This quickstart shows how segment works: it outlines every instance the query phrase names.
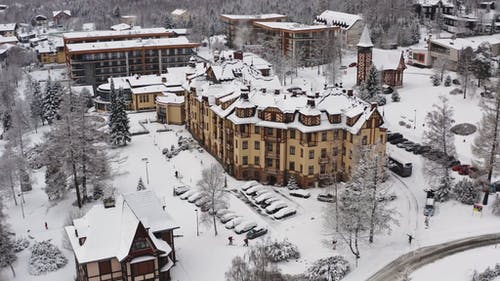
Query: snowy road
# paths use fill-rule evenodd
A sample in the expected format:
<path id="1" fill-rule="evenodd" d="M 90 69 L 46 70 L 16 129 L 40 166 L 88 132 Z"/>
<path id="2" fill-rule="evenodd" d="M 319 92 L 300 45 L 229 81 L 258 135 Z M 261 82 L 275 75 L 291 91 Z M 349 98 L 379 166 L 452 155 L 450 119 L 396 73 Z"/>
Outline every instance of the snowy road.
<path id="1" fill-rule="evenodd" d="M 389 280 L 398 281 L 403 280 L 403 274 L 405 273 L 409 274 L 415 270 L 425 265 L 447 256 L 449 256 L 467 250 L 500 243 L 500 233 L 494 233 L 492 234 L 488 234 L 465 238 L 444 243 L 420 248 L 403 255 L 402 255 L 388 264 L 376 273 L 366 280 L 369 281 L 382 281 Z"/>

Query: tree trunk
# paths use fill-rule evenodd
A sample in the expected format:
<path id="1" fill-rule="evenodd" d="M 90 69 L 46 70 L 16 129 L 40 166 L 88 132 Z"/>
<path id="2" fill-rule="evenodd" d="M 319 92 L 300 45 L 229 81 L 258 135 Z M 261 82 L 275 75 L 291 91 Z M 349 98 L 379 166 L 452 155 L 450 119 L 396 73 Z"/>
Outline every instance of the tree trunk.
<path id="1" fill-rule="evenodd" d="M 14 268 L 10 262 L 9 265 L 9 266 L 12 272 L 14 279 L 16 276 L 16 274 Z"/>
<path id="2" fill-rule="evenodd" d="M 500 111 L 500 99 L 497 95 L 496 100 L 496 115 L 494 129 L 494 134 L 492 142 L 492 147 L 490 153 L 490 157 L 489 161 L 487 182 L 490 186 L 492 178 L 493 168 L 494 164 L 496 155 L 496 148 L 498 136 L 498 127 Z M 488 203 L 488 199 L 489 195 L 490 187 L 489 185 L 485 192 L 483 200 L 483 205 L 487 205 Z"/>
<path id="3" fill-rule="evenodd" d="M 15 192 L 13 178 L 12 179 L 12 174 L 13 173 L 9 172 L 9 177 L 11 188 L 11 192 L 12 190 L 13 197 L 15 204 L 16 207 L 18 205 Z"/>

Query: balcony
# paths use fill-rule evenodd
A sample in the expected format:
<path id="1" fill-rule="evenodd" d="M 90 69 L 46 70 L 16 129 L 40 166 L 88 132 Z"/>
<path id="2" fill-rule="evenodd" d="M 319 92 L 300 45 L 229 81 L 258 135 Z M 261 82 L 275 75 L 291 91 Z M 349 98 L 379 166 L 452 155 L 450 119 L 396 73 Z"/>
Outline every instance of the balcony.
<path id="1" fill-rule="evenodd" d="M 320 173 L 318 177 L 319 177 L 319 179 L 323 180 L 327 179 L 331 177 L 331 175 L 327 173 Z"/>
<path id="2" fill-rule="evenodd" d="M 317 141 L 309 140 L 310 141 L 306 140 L 300 140 L 300 144 L 303 146 L 310 147 L 316 146 L 317 145 Z"/>
<path id="3" fill-rule="evenodd" d="M 276 159 L 280 159 L 280 153 L 278 152 L 270 152 L 266 151 L 265 153 L 265 157 L 267 158 Z"/>
<path id="4" fill-rule="evenodd" d="M 318 160 L 319 163 L 321 164 L 325 164 L 330 162 L 330 158 L 329 157 L 325 155 L 326 156 L 321 156 Z"/>
<path id="5" fill-rule="evenodd" d="M 264 135 L 264 140 L 268 142 L 281 142 L 281 138 L 277 136 L 273 135 Z"/>
<path id="6" fill-rule="evenodd" d="M 250 137 L 250 133 L 248 132 L 239 132 L 235 135 L 238 136 L 241 138 L 248 138 Z"/>
<path id="7" fill-rule="evenodd" d="M 269 167 L 267 167 L 263 170 L 269 175 L 274 175 L 276 176 L 280 174 L 280 170 L 275 168 Z"/>

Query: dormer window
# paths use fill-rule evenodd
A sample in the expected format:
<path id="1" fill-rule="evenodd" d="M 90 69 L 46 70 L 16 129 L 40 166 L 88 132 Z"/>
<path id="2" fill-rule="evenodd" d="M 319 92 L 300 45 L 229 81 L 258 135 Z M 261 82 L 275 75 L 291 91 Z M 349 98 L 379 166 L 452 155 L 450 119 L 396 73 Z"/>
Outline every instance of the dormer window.
<path id="1" fill-rule="evenodd" d="M 149 248 L 149 245 L 145 238 L 141 237 L 137 238 L 133 242 L 131 250 L 132 249 L 134 251 L 141 250 Z"/>
<path id="2" fill-rule="evenodd" d="M 86 239 L 86 237 L 81 237 L 77 240 L 79 241 L 79 245 L 81 246 L 85 243 Z"/>

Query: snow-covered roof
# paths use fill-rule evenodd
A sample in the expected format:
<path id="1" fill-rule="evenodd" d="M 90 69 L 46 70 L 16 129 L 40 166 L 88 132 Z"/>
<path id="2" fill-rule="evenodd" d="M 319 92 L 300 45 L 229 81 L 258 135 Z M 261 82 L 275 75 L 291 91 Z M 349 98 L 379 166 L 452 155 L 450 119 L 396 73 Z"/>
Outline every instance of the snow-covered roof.
<path id="1" fill-rule="evenodd" d="M 421 5 L 424 6 L 436 6 L 441 2 L 443 6 L 448 7 L 454 7 L 454 5 L 452 1 L 450 0 L 417 0 L 416 3 Z"/>
<path id="2" fill-rule="evenodd" d="M 65 229 L 76 257 L 79 263 L 86 263 L 103 259 L 116 258 L 120 261 L 124 259 L 128 254 L 139 223 L 142 223 L 155 247 L 167 254 L 171 252 L 170 246 L 164 241 L 155 237 L 153 233 L 158 231 L 177 228 L 170 217 L 163 209 L 158 199 L 152 191 L 145 190 L 121 196 L 117 198 L 115 207 L 105 209 L 103 205 L 95 205 L 81 218 L 73 220 L 73 226 L 67 226 Z M 85 238 L 84 244 L 80 245 L 79 238 Z"/>
<path id="3" fill-rule="evenodd" d="M 362 32 L 359 43 L 356 45 L 359 47 L 373 47 L 373 44 L 370 37 L 370 33 L 368 28 L 365 24 L 365 26 Z"/>
<path id="4" fill-rule="evenodd" d="M 318 16 L 316 18 L 316 23 L 321 23 L 317 20 L 326 21 L 326 25 L 330 25 L 341 26 L 341 28 L 347 30 L 351 28 L 356 22 L 362 20 L 362 17 L 359 15 L 340 12 L 336 11 L 326 10 Z"/>
<path id="5" fill-rule="evenodd" d="M 374 48 L 372 51 L 372 61 L 378 71 L 383 70 L 397 69 L 400 63 L 401 55 L 400 51 L 394 50 L 386 50 Z"/>
<path id="6" fill-rule="evenodd" d="M 255 22 L 254 24 L 258 26 L 270 29 L 272 29 L 290 31 L 304 31 L 325 30 L 332 29 L 333 27 L 332 26 L 318 25 L 310 25 L 301 23 L 293 22 Z"/>
<path id="7" fill-rule="evenodd" d="M 163 84 L 158 84 L 160 85 L 152 85 L 141 87 L 132 88 L 132 94 L 141 94 L 156 93 L 160 93 L 166 91 L 167 91 L 167 87 Z"/>
<path id="8" fill-rule="evenodd" d="M 174 94 L 170 93 L 165 93 L 161 96 L 157 96 L 156 100 L 158 103 L 169 104 L 183 104 L 184 102 L 184 96 L 178 96 Z"/>
<path id="9" fill-rule="evenodd" d="M 11 48 L 15 46 L 15 45 L 7 43 L 5 44 L 0 45 L 0 55 L 2 55 L 9 51 Z"/>
<path id="10" fill-rule="evenodd" d="M 72 16 L 72 14 L 70 10 L 57 10 L 59 11 L 54 11 L 52 12 L 52 16 L 55 17 L 61 13 L 63 13 L 67 15 L 68 16 Z"/>
<path id="11" fill-rule="evenodd" d="M 89 85 L 84 85 L 82 86 L 73 86 L 71 87 L 71 91 L 76 94 L 80 94 L 84 91 L 82 90 L 87 90 L 89 94 L 93 97 L 94 95 L 94 91 L 93 86 Z"/>
<path id="12" fill-rule="evenodd" d="M 476 49 L 481 43 L 486 42 L 490 43 L 492 45 L 496 45 L 500 44 L 500 34 L 492 34 L 494 35 L 479 36 L 462 38 L 450 39 L 431 39 L 431 43 L 433 43 L 452 49 L 460 50 L 469 47 Z"/>
<path id="13" fill-rule="evenodd" d="M 132 210 L 137 217 L 142 223 L 144 227 L 150 229 L 154 233 L 161 231 L 172 229 L 179 228 L 173 220 L 163 209 L 163 207 L 158 197 L 150 190 L 145 190 L 138 192 L 134 192 L 123 195 L 125 202 Z"/>
<path id="14" fill-rule="evenodd" d="M 83 23 L 82 26 L 82 30 L 85 31 L 95 31 L 96 27 L 95 23 Z"/>
<path id="15" fill-rule="evenodd" d="M 166 29 L 161 27 L 159 28 L 145 28 L 126 30 L 98 30 L 92 31 L 74 32 L 64 33 L 62 37 L 69 39 L 75 38 L 96 37 L 111 37 L 115 36 L 136 35 L 140 35 L 155 34 L 164 33 L 168 34 L 170 32 Z"/>
<path id="16" fill-rule="evenodd" d="M 121 24 L 117 24 L 110 27 L 111 30 L 118 31 L 129 30 L 133 27 L 131 25 L 124 23 L 119 23 Z"/>
<path id="17" fill-rule="evenodd" d="M 171 38 L 159 38 L 141 39 L 133 40 L 111 41 L 96 42 L 84 43 L 75 43 L 66 45 L 68 51 L 73 52 L 85 51 L 106 50 L 118 49 L 125 48 L 129 48 L 158 47 L 177 47 L 179 46 L 193 48 L 197 47 L 199 45 L 196 43 L 191 43 L 184 35 L 179 37 Z"/>
<path id="18" fill-rule="evenodd" d="M 222 14 L 221 16 L 229 19 L 236 20 L 257 20 L 262 19 L 260 20 L 279 19 L 288 17 L 285 15 L 275 13 L 271 13 L 267 14 L 260 14 L 246 15 L 226 14 Z"/>
<path id="19" fill-rule="evenodd" d="M 18 41 L 17 37 L 13 36 L 9 36 L 5 37 L 4 36 L 0 36 L 0 45 L 3 44 L 9 43 L 12 44 L 17 44 L 18 42 Z"/>
<path id="20" fill-rule="evenodd" d="M 171 12 L 171 14 L 175 16 L 180 16 L 186 13 L 188 11 L 184 9 L 176 9 Z"/>
<path id="21" fill-rule="evenodd" d="M 6 32 L 11 31 L 11 32 L 15 30 L 16 28 L 16 23 L 7 23 L 5 24 L 0 24 L 0 32 Z"/>

